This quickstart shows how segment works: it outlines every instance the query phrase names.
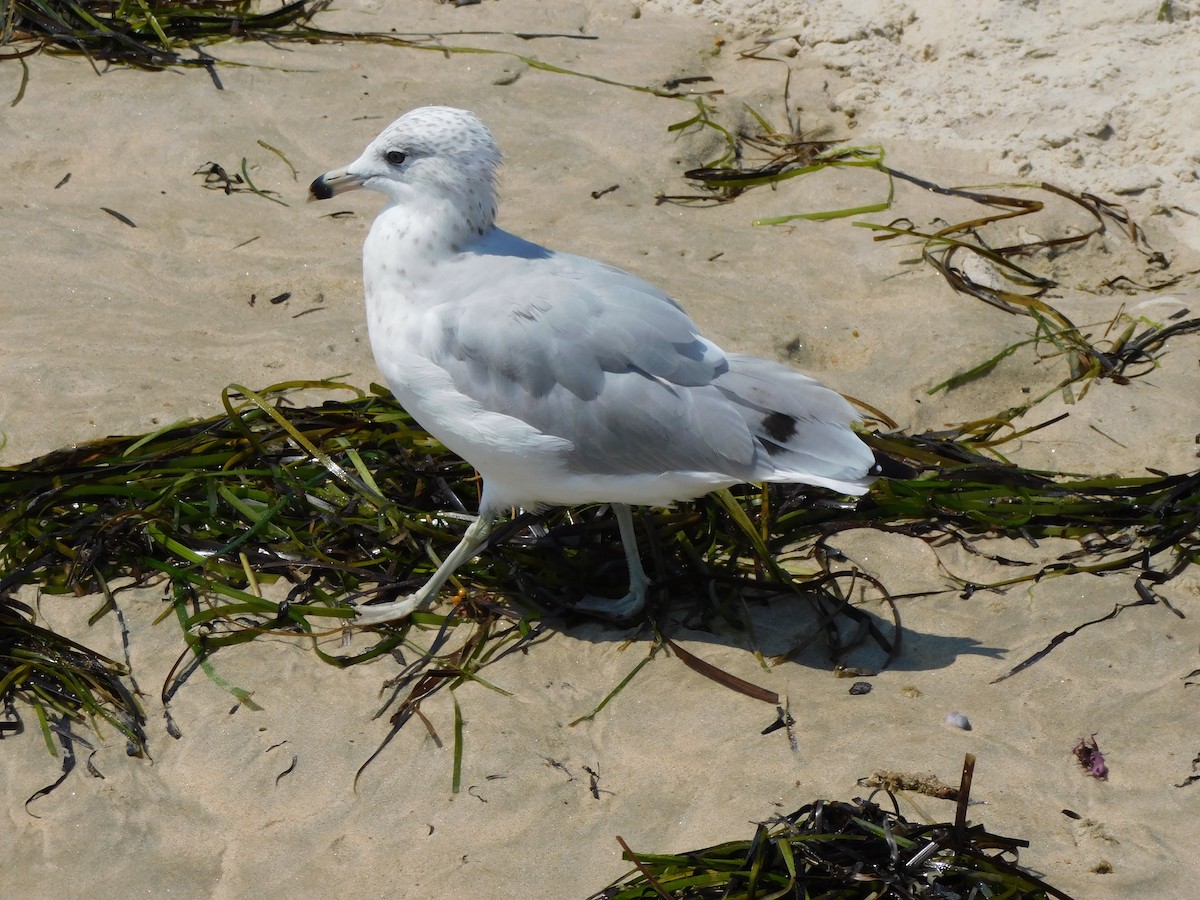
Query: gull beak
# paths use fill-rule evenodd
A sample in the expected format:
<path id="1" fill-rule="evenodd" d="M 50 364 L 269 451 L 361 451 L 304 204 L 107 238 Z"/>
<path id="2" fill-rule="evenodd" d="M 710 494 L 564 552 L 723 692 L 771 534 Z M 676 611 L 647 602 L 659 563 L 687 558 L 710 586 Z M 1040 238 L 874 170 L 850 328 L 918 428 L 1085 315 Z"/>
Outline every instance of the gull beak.
<path id="1" fill-rule="evenodd" d="M 308 201 L 329 199 L 344 192 L 362 187 L 365 180 L 362 176 L 351 173 L 346 169 L 338 169 L 324 173 L 313 181 L 309 188 Z"/>

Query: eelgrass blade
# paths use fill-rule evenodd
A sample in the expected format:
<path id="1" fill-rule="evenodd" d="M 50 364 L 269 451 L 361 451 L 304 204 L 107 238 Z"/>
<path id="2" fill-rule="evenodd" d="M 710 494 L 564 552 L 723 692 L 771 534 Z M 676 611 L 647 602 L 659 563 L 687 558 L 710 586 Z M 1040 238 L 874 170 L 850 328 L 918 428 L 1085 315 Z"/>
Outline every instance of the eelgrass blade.
<path id="1" fill-rule="evenodd" d="M 463 748 L 463 718 L 461 708 L 452 689 L 450 695 L 452 700 L 454 717 L 454 739 L 451 794 L 456 794 L 460 792 L 461 783 Z"/>
<path id="2" fill-rule="evenodd" d="M 567 727 L 573 727 L 579 723 L 593 719 L 633 680 L 646 664 L 652 660 L 661 645 L 657 643 L 651 645 L 649 652 L 633 668 L 597 705 L 592 711 L 569 722 Z"/>

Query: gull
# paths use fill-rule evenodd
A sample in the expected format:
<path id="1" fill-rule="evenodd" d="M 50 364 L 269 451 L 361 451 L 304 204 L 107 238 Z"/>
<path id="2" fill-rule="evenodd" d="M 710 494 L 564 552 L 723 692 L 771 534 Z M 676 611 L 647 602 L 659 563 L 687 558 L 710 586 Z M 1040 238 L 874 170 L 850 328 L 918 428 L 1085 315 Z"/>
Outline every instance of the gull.
<path id="1" fill-rule="evenodd" d="M 358 609 L 357 625 L 400 620 L 430 603 L 457 568 L 482 550 L 497 518 L 509 510 L 605 503 L 614 511 L 628 565 L 629 592 L 620 599 L 584 598 L 575 608 L 627 622 L 643 610 L 650 582 L 642 567 L 630 505 L 665 506 L 745 482 L 805 483 L 849 495 L 863 495 L 875 477 L 874 456 L 853 430 L 859 416 L 840 394 L 780 363 L 723 350 L 705 336 L 677 302 L 653 285 L 612 265 L 539 246 L 497 227 L 496 171 L 502 157 L 488 128 L 470 111 L 433 105 L 412 110 L 384 129 L 352 164 L 314 179 L 308 199 L 323 200 L 353 189 L 377 190 L 388 201 L 369 229 L 362 252 L 367 325 L 374 359 L 396 399 L 428 433 L 476 468 L 483 480 L 479 514 L 426 583 L 406 598 Z"/>

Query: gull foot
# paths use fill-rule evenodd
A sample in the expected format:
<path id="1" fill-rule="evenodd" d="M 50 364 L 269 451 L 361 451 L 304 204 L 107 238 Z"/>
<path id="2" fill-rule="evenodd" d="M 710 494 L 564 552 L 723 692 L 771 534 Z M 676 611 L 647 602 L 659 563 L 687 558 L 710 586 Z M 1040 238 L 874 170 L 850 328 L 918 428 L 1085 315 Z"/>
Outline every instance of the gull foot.
<path id="1" fill-rule="evenodd" d="M 645 594 L 630 593 L 621 598 L 610 598 L 586 596 L 572 607 L 573 611 L 618 624 L 627 624 L 639 615 L 645 609 Z"/>

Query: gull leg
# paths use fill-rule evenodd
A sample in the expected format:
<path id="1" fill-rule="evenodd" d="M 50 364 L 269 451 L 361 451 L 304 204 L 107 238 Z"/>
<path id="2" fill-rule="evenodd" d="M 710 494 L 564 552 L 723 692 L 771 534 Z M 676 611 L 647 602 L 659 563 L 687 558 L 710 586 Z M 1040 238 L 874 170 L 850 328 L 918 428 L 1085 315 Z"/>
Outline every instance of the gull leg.
<path id="1" fill-rule="evenodd" d="M 624 597 L 617 599 L 586 597 L 573 607 L 578 611 L 593 614 L 616 621 L 625 621 L 638 615 L 644 609 L 649 582 L 642 565 L 630 508 L 627 504 L 612 503 L 611 507 L 617 519 L 629 573 L 629 591 Z"/>
<path id="2" fill-rule="evenodd" d="M 479 516 L 466 530 L 461 541 L 445 559 L 425 584 L 416 592 L 402 599 L 379 605 L 360 607 L 354 625 L 371 625 L 403 619 L 431 601 L 451 575 L 465 562 L 474 556 L 485 543 L 495 521 L 495 515 L 481 509 Z"/>

